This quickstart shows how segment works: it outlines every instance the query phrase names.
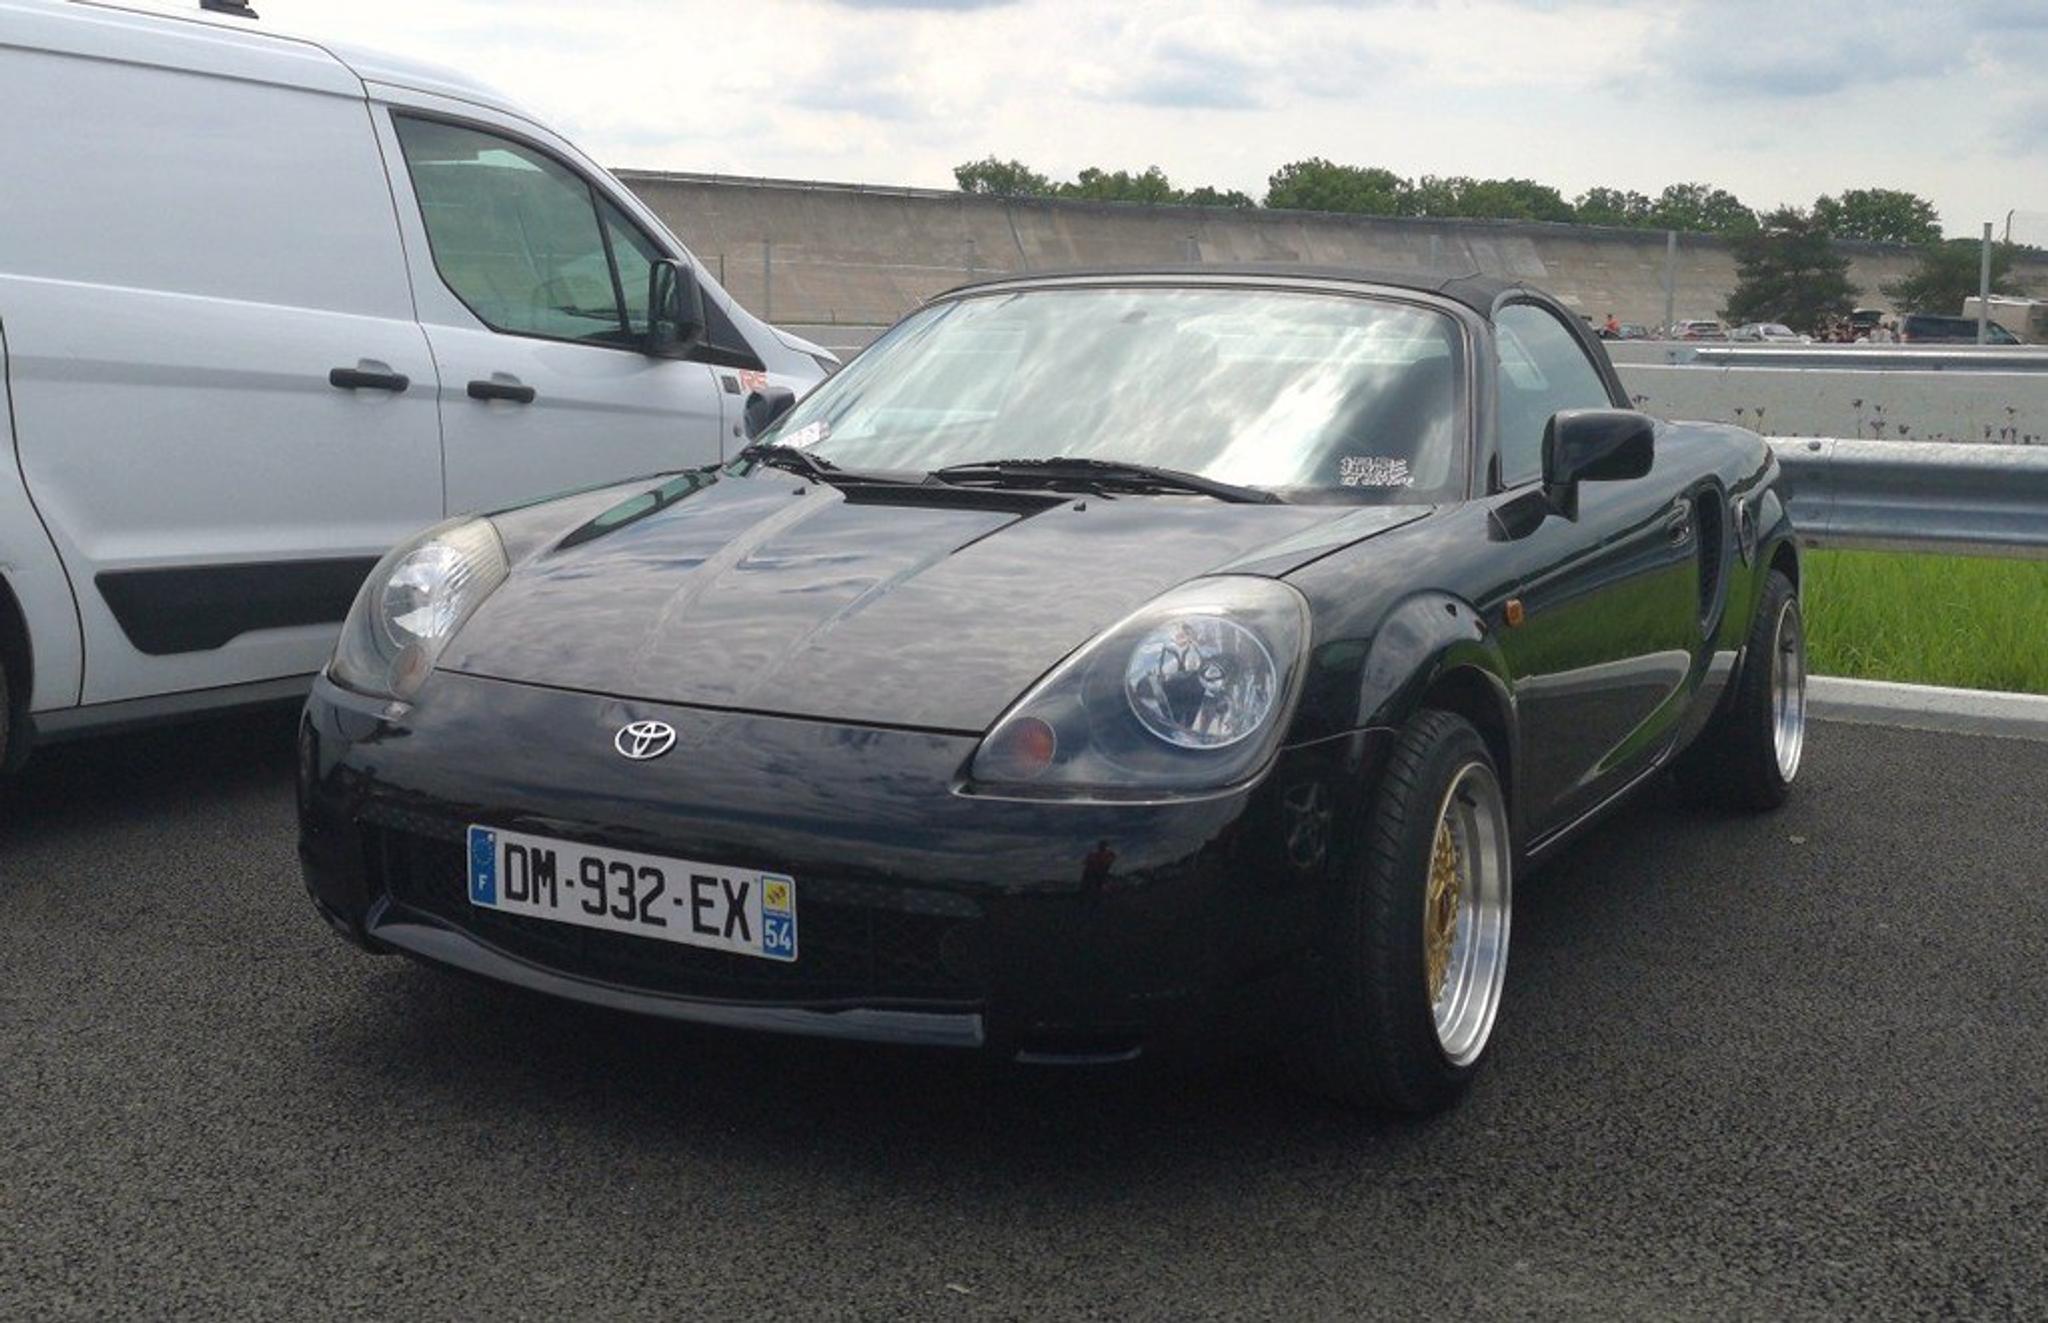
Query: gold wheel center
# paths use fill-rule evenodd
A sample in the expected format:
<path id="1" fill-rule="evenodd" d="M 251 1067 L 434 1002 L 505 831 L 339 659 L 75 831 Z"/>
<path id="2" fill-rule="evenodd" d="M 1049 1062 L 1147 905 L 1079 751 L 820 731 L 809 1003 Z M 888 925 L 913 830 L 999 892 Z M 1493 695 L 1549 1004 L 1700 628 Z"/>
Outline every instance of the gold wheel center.
<path id="1" fill-rule="evenodd" d="M 1447 975 L 1458 924 L 1461 888 L 1458 851 L 1450 824 L 1447 820 L 1440 823 L 1433 850 L 1425 904 L 1424 927 L 1426 979 L 1432 1004 L 1441 996 Z"/>

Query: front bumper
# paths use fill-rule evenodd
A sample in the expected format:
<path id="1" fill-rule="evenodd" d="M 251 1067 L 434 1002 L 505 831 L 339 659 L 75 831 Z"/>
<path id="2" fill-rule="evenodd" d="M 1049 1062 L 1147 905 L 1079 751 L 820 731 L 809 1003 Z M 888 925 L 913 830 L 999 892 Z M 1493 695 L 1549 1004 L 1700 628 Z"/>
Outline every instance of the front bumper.
<path id="1" fill-rule="evenodd" d="M 1315 946 L 1385 734 L 1366 731 L 1287 750 L 1256 784 L 1209 798 L 1140 804 L 999 800 L 958 792 L 974 737 L 672 707 L 442 673 L 405 712 L 318 681 L 301 732 L 301 856 L 307 889 L 329 922 L 357 943 L 587 1003 L 731 1027 L 992 1050 L 1029 1059 L 1098 1059 L 1255 1030 L 1313 974 Z M 473 823 L 691 860 L 784 872 L 797 879 L 801 958 L 791 965 L 473 908 L 468 902 L 463 837 Z M 677 727 L 676 749 L 651 763 L 620 759 L 611 740 L 622 724 L 655 716 Z"/>

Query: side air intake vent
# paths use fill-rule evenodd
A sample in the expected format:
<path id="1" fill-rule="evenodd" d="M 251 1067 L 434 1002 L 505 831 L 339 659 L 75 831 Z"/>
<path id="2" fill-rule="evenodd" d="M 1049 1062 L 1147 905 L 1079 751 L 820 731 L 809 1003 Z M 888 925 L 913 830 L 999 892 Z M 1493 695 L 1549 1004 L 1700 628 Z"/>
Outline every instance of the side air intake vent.
<path id="1" fill-rule="evenodd" d="M 1704 627 L 1711 630 L 1719 614 L 1726 547 L 1726 505 L 1718 491 L 1707 489 L 1699 492 L 1695 501 L 1696 519 L 1698 531 L 1697 548 L 1699 559 L 1699 617 Z"/>

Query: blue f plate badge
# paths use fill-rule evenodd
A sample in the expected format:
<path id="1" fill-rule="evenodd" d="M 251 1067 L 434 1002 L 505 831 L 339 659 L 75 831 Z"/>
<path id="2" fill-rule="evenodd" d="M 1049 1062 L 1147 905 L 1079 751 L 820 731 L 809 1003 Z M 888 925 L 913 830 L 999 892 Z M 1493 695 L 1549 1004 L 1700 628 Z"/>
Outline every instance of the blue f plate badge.
<path id="1" fill-rule="evenodd" d="M 473 825 L 468 830 L 468 896 L 475 907 L 786 963 L 798 959 L 796 884 L 788 875 L 649 855 Z"/>

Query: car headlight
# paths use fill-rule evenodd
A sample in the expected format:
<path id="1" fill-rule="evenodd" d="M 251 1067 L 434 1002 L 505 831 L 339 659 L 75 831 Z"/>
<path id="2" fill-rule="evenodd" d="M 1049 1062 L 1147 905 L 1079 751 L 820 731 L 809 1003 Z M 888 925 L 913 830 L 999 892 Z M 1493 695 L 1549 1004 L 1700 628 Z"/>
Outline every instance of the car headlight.
<path id="1" fill-rule="evenodd" d="M 1195 580 L 1154 599 L 1075 653 L 1026 693 L 987 734 L 969 766 L 970 789 L 989 793 L 1124 798 L 1225 788 L 1249 778 L 1266 763 L 1281 738 L 1306 651 L 1309 612 L 1299 592 L 1276 580 L 1244 575 Z"/>
<path id="2" fill-rule="evenodd" d="M 443 648 L 480 604 L 507 577 L 507 559 L 496 529 L 487 519 L 465 517 L 435 527 L 389 552 L 364 583 L 350 612 L 329 667 L 330 677 L 353 690 L 410 702 L 430 674 Z"/>

